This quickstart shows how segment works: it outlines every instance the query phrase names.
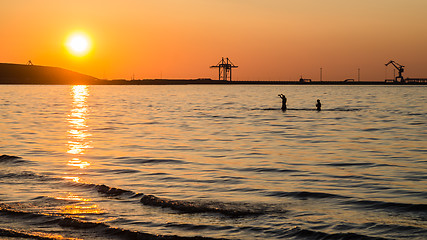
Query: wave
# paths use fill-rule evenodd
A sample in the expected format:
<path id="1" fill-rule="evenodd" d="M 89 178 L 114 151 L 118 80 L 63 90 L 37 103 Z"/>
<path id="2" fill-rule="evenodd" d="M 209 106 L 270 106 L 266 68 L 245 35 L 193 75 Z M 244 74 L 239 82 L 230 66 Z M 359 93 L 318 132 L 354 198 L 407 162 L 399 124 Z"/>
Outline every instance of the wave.
<path id="1" fill-rule="evenodd" d="M 138 231 L 134 231 L 117 227 L 110 226 L 109 224 L 102 222 L 96 222 L 79 219 L 66 216 L 27 212 L 27 211 L 13 209 L 9 206 L 0 203 L 0 210 L 1 216 L 10 216 L 17 220 L 24 219 L 27 221 L 32 220 L 33 224 L 43 224 L 44 229 L 60 227 L 64 229 L 70 229 L 74 235 L 85 236 L 89 239 L 102 239 L 114 237 L 124 239 L 147 240 L 145 239 L 158 240 L 213 240 L 218 238 L 214 238 L 199 236 L 184 237 L 175 235 L 159 235 Z M 304 239 L 353 240 L 357 239 L 366 240 L 387 240 L 387 238 L 373 237 L 350 232 L 346 233 L 329 233 L 296 227 L 289 229 L 286 227 L 280 230 L 275 230 L 270 228 L 242 226 L 237 229 L 246 231 L 261 232 L 272 234 L 279 238 Z M 21 232 L 16 230 L 0 228 L 0 236 L 13 237 L 48 240 L 67 239 L 60 236 L 49 236 L 48 234 L 36 232 Z M 200 226 L 192 225 L 193 228 L 199 229 L 210 226 L 202 225 Z M 168 227 L 177 227 L 177 225 L 171 225 L 168 223 Z M 387 229 L 393 226 L 382 226 Z M 181 227 L 187 228 L 190 226 L 186 225 Z"/>
<path id="2" fill-rule="evenodd" d="M 368 209 L 377 210 L 375 209 L 391 210 L 399 212 L 409 212 L 422 213 L 427 214 L 427 204 L 414 204 L 404 203 L 386 202 L 382 201 L 364 200 L 350 200 L 345 202 L 347 204 L 355 205 L 357 206 L 361 206 Z"/>
<path id="3" fill-rule="evenodd" d="M 108 196 L 116 196 L 127 195 L 127 196 L 132 198 L 134 197 L 138 197 L 144 195 L 141 193 L 137 193 L 133 191 L 119 188 L 111 187 L 104 184 L 81 183 L 76 182 L 69 182 L 70 185 L 80 187 L 96 190 L 98 192 Z"/>
<path id="4" fill-rule="evenodd" d="M 324 164 L 322 165 L 331 166 L 343 167 L 350 166 L 367 166 L 365 167 L 374 166 L 380 166 L 379 164 L 367 162 L 339 162 L 337 163 L 330 163 Z M 383 164 L 385 165 L 380 165 L 383 166 L 389 166 L 391 165 L 387 165 Z"/>
<path id="5" fill-rule="evenodd" d="M 266 213 L 266 209 L 260 205 L 259 206 L 243 203 L 206 202 L 174 200 L 162 198 L 152 195 L 146 195 L 143 193 L 137 193 L 133 191 L 112 187 L 102 184 L 102 185 L 86 183 L 74 183 L 73 181 L 72 185 L 75 186 L 93 189 L 100 193 L 110 196 L 125 196 L 131 198 L 137 198 L 141 197 L 140 202 L 145 205 L 172 209 L 184 213 L 217 213 L 231 217 L 241 217 L 251 215 L 261 215 Z"/>
<path id="6" fill-rule="evenodd" d="M 114 159 L 121 160 L 121 163 L 130 164 L 151 164 L 149 165 L 158 164 L 187 164 L 189 163 L 184 161 L 173 159 L 160 159 L 146 158 L 142 158 L 124 157 L 119 157 Z"/>
<path id="7" fill-rule="evenodd" d="M 4 203 L 0 203 L 0 213 L 3 213 L 0 215 L 7 215 L 18 216 L 22 216 L 30 218 L 35 218 L 45 216 L 45 215 L 34 213 L 24 211 L 16 210 L 15 210 L 10 206 Z"/>
<path id="8" fill-rule="evenodd" d="M 284 197 L 290 197 L 299 199 L 303 200 L 312 199 L 324 199 L 339 200 L 341 204 L 347 205 L 351 205 L 353 207 L 359 207 L 371 210 L 379 210 L 379 209 L 387 211 L 399 212 L 402 213 L 411 212 L 419 214 L 423 216 L 422 219 L 427 218 L 427 204 L 417 204 L 405 203 L 391 202 L 368 200 L 356 199 L 348 196 L 319 192 L 312 192 L 302 191 L 290 192 L 277 191 L 273 192 L 266 193 L 267 196 Z"/>
<path id="9" fill-rule="evenodd" d="M 67 181 L 64 183 L 76 187 L 81 187 L 95 190 L 100 193 L 110 196 L 127 195 L 131 197 L 137 197 L 143 194 L 138 194 L 133 191 L 129 190 L 119 189 L 121 188 L 110 187 L 104 184 L 99 184 L 85 183 L 77 182 Z M 45 182 L 47 181 L 58 182 L 64 181 L 64 178 L 55 177 L 51 177 L 44 175 L 37 174 L 29 171 L 23 171 L 25 172 L 15 173 L 8 172 L 6 173 L 0 173 L 0 178 L 28 179 L 32 179 Z"/>
<path id="10" fill-rule="evenodd" d="M 243 209 L 244 205 L 240 204 L 239 205 L 233 204 L 226 204 L 217 202 L 213 203 L 207 203 L 187 201 L 173 200 L 162 198 L 157 197 L 153 195 L 145 195 L 141 198 L 140 202 L 145 205 L 152 206 L 158 206 L 164 208 L 168 208 L 182 212 L 187 213 L 219 213 L 228 216 L 235 217 L 239 217 L 251 215 L 260 215 L 266 212 L 259 209 Z"/>
<path id="11" fill-rule="evenodd" d="M 259 207 L 254 205 L 249 206 L 248 204 L 240 203 L 207 202 L 184 201 L 180 200 L 173 200 L 162 198 L 152 195 L 146 195 L 143 193 L 137 193 L 133 191 L 108 186 L 104 184 L 79 183 L 73 182 L 68 182 L 73 186 L 86 188 L 95 190 L 100 193 L 109 196 L 115 196 L 113 197 L 123 196 L 131 198 L 137 198 L 141 197 L 140 202 L 145 205 L 166 208 L 170 208 L 170 209 L 185 213 L 217 213 L 232 217 L 239 217 L 251 215 L 260 215 L 266 213 L 265 209 Z"/>
<path id="12" fill-rule="evenodd" d="M 372 237 L 364 235 L 362 235 L 354 233 L 335 233 L 331 234 L 323 232 L 304 229 L 302 229 L 298 227 L 295 228 L 290 230 L 284 233 L 283 236 L 285 238 L 298 238 L 302 239 L 323 240 L 325 239 L 330 240 L 387 240 L 387 238 L 376 237 Z"/>
<path id="13" fill-rule="evenodd" d="M 0 172 L 0 178 L 6 178 L 25 179 L 30 179 L 42 181 L 59 181 L 63 179 L 51 177 L 44 175 L 37 174 L 29 171 L 25 171 L 23 172 L 18 173 L 6 172 Z"/>
<path id="14" fill-rule="evenodd" d="M 91 189 L 108 196 L 118 196 L 125 195 L 132 198 L 135 197 L 139 197 L 143 195 L 130 190 L 127 190 L 119 188 L 111 187 L 104 184 L 98 184 L 78 182 L 68 181 L 68 180 L 64 182 L 64 178 L 55 177 L 51 177 L 44 175 L 37 174 L 29 171 L 25 171 L 17 173 L 9 172 L 0 172 L 0 178 L 23 179 L 27 179 L 39 181 L 44 182 L 54 182 L 69 185 L 69 186 L 82 188 Z"/>
<path id="15" fill-rule="evenodd" d="M 0 158 L 0 163 L 9 164 L 20 164 L 28 162 L 28 161 L 22 159 L 21 157 L 8 155 L 1 155 Z"/>
<path id="16" fill-rule="evenodd" d="M 52 203 L 56 203 L 61 204 L 65 202 L 66 203 L 72 203 L 80 201 L 81 200 L 74 199 L 70 199 L 58 198 L 47 196 L 39 196 L 32 199 L 30 200 L 35 201 Z"/>
<path id="17" fill-rule="evenodd" d="M 91 190 L 107 196 L 121 196 L 125 198 L 138 198 L 139 202 L 148 206 L 167 208 L 183 213 L 193 214 L 196 213 L 210 213 L 219 214 L 229 217 L 235 217 L 256 216 L 270 214 L 275 215 L 288 212 L 283 206 L 276 206 L 256 204 L 238 203 L 211 202 L 203 201 L 198 202 L 194 201 L 173 200 L 159 197 L 152 195 L 146 195 L 129 190 L 107 186 L 106 184 L 78 183 L 58 178 L 50 178 L 56 180 L 61 180 L 62 184 L 66 184 L 70 186 Z M 5 204 L 0 203 L 0 216 L 10 217 L 15 220 L 24 219 L 31 219 L 35 221 L 55 227 L 59 226 L 65 228 L 76 229 L 82 231 L 88 230 L 95 233 L 98 239 L 103 239 L 103 236 L 114 237 L 126 239 L 201 239 L 213 239 L 205 237 L 183 237 L 172 235 L 167 235 L 161 236 L 143 232 L 113 227 L 105 223 L 100 222 L 86 221 L 80 218 L 75 218 L 61 214 L 49 214 L 37 213 L 14 209 Z M 378 201 L 358 200 L 350 197 L 327 193 L 319 192 L 297 191 L 293 192 L 277 191 L 268 193 L 269 196 L 284 197 L 291 197 L 301 199 L 326 199 L 339 200 L 339 204 L 348 204 L 352 206 L 360 206 L 375 210 L 380 209 L 402 211 L 427 212 L 427 205 L 423 204 L 414 204 L 392 203 Z M 291 229 L 266 229 L 261 231 L 268 235 L 272 234 L 281 238 L 312 239 L 342 239 L 347 240 L 360 239 L 373 240 L 386 238 L 372 237 L 349 232 L 343 228 L 344 233 L 332 233 L 299 228 Z M 15 236 L 23 238 L 40 239 L 60 239 L 53 236 L 38 235 L 38 233 L 24 233 L 14 230 L 7 229 L 3 230 L 0 227 L 0 236 Z M 384 231 L 390 232 L 391 235 L 403 226 L 397 226 L 385 225 L 378 234 Z M 418 234 L 425 230 L 421 229 L 417 229 L 399 230 L 399 232 L 406 231 L 410 234 L 414 233 Z M 41 196 L 34 199 L 38 200 L 51 202 L 57 200 Z M 44 178 L 44 176 L 30 173 L 25 173 L 32 178 Z M 198 228 L 209 227 L 208 225 L 204 226 L 194 225 L 194 229 Z M 80 236 L 85 236 L 86 232 L 76 232 Z M 24 174 L 16 174 L 16 176 L 21 176 Z M 244 228 L 252 228 L 248 226 Z"/>
<path id="18" fill-rule="evenodd" d="M 152 195 L 146 195 L 142 193 L 135 193 L 134 191 L 111 187 L 103 184 L 73 183 L 73 185 L 93 189 L 100 193 L 110 196 L 121 196 L 125 195 L 130 198 L 137 198 L 141 197 L 140 202 L 145 205 L 172 209 L 184 213 L 217 213 L 232 217 L 242 217 L 252 215 L 262 215 L 268 212 L 267 208 L 264 206 L 252 204 L 215 202 L 189 201 L 177 200 L 162 198 Z M 375 210 L 376 209 L 391 210 L 401 212 L 406 212 L 427 213 L 427 204 L 414 204 L 398 203 L 378 201 L 352 199 L 351 197 L 335 194 L 320 192 L 297 191 L 293 192 L 276 191 L 268 193 L 267 196 L 284 197 L 291 197 L 304 200 L 309 199 L 322 199 L 345 200 L 343 203 Z M 279 211 L 278 208 L 273 211 Z M 287 212 L 284 210 L 279 210 L 283 212 Z"/>
<path id="19" fill-rule="evenodd" d="M 52 236 L 43 236 L 47 234 L 44 234 L 36 232 L 32 233 L 23 232 L 15 230 L 9 229 L 0 228 L 0 235 L 1 237 L 16 238 L 32 239 L 41 240 L 57 240 L 62 239 L 60 240 L 65 240 L 68 238 L 64 238 L 61 236 L 56 236 L 58 237 Z"/>
<path id="20" fill-rule="evenodd" d="M 157 235 L 136 231 L 113 227 L 105 223 L 99 222 L 94 222 L 68 217 L 47 215 L 40 213 L 35 213 L 19 210 L 15 210 L 6 204 L 0 203 L 0 213 L 5 216 L 20 216 L 26 219 L 38 219 L 42 218 L 41 220 L 44 226 L 50 225 L 51 226 L 59 226 L 63 228 L 70 228 L 76 230 L 89 230 L 99 237 L 106 236 L 113 236 L 124 239 L 147 240 L 147 239 L 158 240 L 156 239 L 163 240 L 214 240 L 215 238 L 197 236 L 191 237 L 182 237 L 175 235 Z M 40 233 L 25 233 L 14 230 L 0 228 L 0 236 L 16 237 L 47 240 L 56 239 L 65 239 L 61 236 L 55 237 L 45 237 Z"/>
<path id="21" fill-rule="evenodd" d="M 274 172 L 278 173 L 291 172 L 299 172 L 299 170 L 285 169 L 274 168 L 258 167 L 248 167 L 250 168 L 233 169 L 233 170 L 245 172 L 256 172 L 260 173 L 267 172 Z"/>
<path id="22" fill-rule="evenodd" d="M 250 215 L 258 215 L 262 214 L 266 211 L 254 206 L 248 206 L 242 203 L 238 203 L 206 202 L 185 201 L 177 200 L 172 200 L 160 198 L 153 195 L 144 195 L 144 193 L 137 193 L 131 190 L 129 190 L 108 186 L 104 184 L 97 184 L 80 182 L 66 181 L 62 183 L 74 187 L 89 189 L 110 197 L 141 198 L 139 201 L 145 205 L 165 208 L 169 208 L 175 210 L 186 213 L 219 213 L 225 215 L 225 216 L 238 217 Z M 52 180 L 58 182 L 65 180 L 61 178 L 50 178 L 43 175 L 40 175 L 29 172 L 22 173 L 10 173 L 2 175 L 0 173 L 0 177 L 19 178 L 27 178 L 39 180 Z M 34 200 L 52 200 L 42 196 L 34 198 Z"/>
<path id="23" fill-rule="evenodd" d="M 308 198 L 319 199 L 327 198 L 336 199 L 341 199 L 350 198 L 350 197 L 334 194 L 318 192 L 312 192 L 302 191 L 290 192 L 278 191 L 274 191 L 276 192 L 271 192 L 267 194 L 268 196 L 283 197 L 292 197 L 300 199 L 310 199 Z"/>
<path id="24" fill-rule="evenodd" d="M 216 213 L 231 217 L 242 217 L 252 215 L 261 215 L 266 214 L 270 211 L 286 212 L 286 210 L 280 209 L 274 209 L 274 206 L 264 206 L 260 204 L 232 203 L 205 201 L 188 201 L 168 199 L 136 192 L 131 190 L 113 187 L 103 184 L 76 182 L 56 177 L 51 177 L 34 173 L 27 171 L 19 173 L 0 173 L 0 178 L 34 179 L 41 182 L 53 182 L 74 187 L 82 188 L 97 192 L 108 197 L 120 197 L 132 199 L 137 198 L 142 204 L 155 207 L 168 208 L 184 213 Z M 263 193 L 267 196 L 280 197 L 289 197 L 303 200 L 310 199 L 324 199 L 339 200 L 341 204 L 365 208 L 371 210 L 381 209 L 386 211 L 407 212 L 412 212 L 420 214 L 427 214 L 427 204 L 414 204 L 357 199 L 347 196 L 322 192 L 298 191 L 291 192 L 283 191 L 273 191 Z M 245 168 L 240 171 L 248 171 L 267 172 L 274 171 L 285 172 L 294 170 L 281 169 L 259 168 Z M 3 159 L 19 159 L 19 157 L 3 157 Z M 262 191 L 262 189 L 249 189 L 248 191 Z M 39 200 L 46 197 L 37 197 L 33 200 Z"/>

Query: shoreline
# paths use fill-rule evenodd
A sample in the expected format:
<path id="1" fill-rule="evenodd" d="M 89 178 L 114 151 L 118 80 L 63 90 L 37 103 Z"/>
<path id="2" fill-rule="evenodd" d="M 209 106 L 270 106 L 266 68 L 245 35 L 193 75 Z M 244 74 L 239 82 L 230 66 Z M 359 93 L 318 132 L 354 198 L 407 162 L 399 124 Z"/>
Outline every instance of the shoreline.
<path id="1" fill-rule="evenodd" d="M 162 79 L 132 80 L 100 80 L 96 79 L 90 80 L 79 80 L 75 81 L 71 80 L 66 82 L 38 81 L 33 81 L 26 79 L 23 81 L 19 79 L 8 79 L 8 81 L 0 81 L 0 85 L 305 85 L 309 86 L 312 85 L 316 86 L 321 85 L 339 85 L 352 86 L 371 85 L 394 86 L 426 86 L 427 82 L 412 82 L 408 83 L 396 82 L 374 81 L 347 82 L 341 81 L 316 81 L 310 82 L 288 81 L 233 81 L 211 80 L 190 79 L 186 80 Z"/>
<path id="2" fill-rule="evenodd" d="M 423 78 L 406 78 L 404 82 L 398 82 L 393 80 L 373 81 L 350 81 L 346 80 L 336 81 L 308 81 L 308 79 L 294 80 L 296 81 L 289 80 L 285 81 L 283 80 L 247 81 L 237 81 L 215 80 L 208 78 L 186 79 L 134 79 L 130 80 L 124 79 L 101 79 L 62 68 L 54 67 L 31 65 L 14 64 L 8 63 L 0 63 L 0 84 L 5 85 L 68 85 L 197 85 L 260 85 L 351 85 L 384 85 L 388 86 L 403 85 L 427 85 L 427 79 Z"/>

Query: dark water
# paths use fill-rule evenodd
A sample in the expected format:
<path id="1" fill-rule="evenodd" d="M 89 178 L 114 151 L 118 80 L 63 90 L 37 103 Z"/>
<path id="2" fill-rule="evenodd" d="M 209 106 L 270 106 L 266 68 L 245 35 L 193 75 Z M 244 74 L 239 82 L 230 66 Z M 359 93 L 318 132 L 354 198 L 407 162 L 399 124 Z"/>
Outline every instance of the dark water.
<path id="1" fill-rule="evenodd" d="M 14 86 L 2 85 L 0 92 L 0 239 L 245 239 L 427 239 L 427 88 L 402 86 L 131 86 Z M 278 93 L 285 93 L 288 99 L 288 110 L 282 113 Z M 322 100 L 322 112 L 315 111 L 316 98 Z"/>

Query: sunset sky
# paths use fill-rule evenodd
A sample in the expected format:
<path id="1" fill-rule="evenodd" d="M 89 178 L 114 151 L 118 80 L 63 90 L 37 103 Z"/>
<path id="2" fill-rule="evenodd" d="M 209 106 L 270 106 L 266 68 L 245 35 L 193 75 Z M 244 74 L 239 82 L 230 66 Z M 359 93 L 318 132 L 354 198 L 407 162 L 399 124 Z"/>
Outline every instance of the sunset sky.
<path id="1" fill-rule="evenodd" d="M 386 74 L 390 79 L 393 75 L 392 67 L 385 68 L 384 64 L 392 59 L 405 66 L 405 77 L 427 77 L 427 0 L 228 0 L 123 0 L 119 1 L 93 0 L 16 0 L 12 1 L 2 0 L 0 4 L 0 62 L 25 64 L 30 59 L 35 65 L 56 66 L 102 78 L 113 79 L 134 77 L 138 79 L 151 78 L 217 78 L 217 71 L 208 67 L 219 62 L 222 57 L 229 57 L 239 68 L 233 71 L 233 80 L 298 80 L 300 75 L 319 81 L 319 68 L 323 68 L 323 80 L 342 80 L 348 78 L 357 79 L 357 68 L 361 69 L 361 80 L 383 80 Z M 67 38 L 74 32 L 84 33 L 90 40 L 90 51 L 80 55 L 71 54 L 67 46 Z"/>

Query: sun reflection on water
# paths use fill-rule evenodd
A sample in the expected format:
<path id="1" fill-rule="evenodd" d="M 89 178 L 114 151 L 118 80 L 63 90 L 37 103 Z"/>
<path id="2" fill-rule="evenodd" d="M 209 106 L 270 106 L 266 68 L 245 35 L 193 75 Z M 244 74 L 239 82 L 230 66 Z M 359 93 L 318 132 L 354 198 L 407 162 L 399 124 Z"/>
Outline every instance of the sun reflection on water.
<path id="1" fill-rule="evenodd" d="M 91 205 L 82 205 L 84 206 L 76 205 L 68 205 L 63 207 L 61 211 L 61 213 L 71 215 L 90 214 L 101 214 L 102 212 L 95 203 Z"/>
<path id="2" fill-rule="evenodd" d="M 69 180 L 70 180 L 76 183 L 80 183 L 81 181 L 80 177 L 63 177 L 64 179 Z"/>
<path id="3" fill-rule="evenodd" d="M 73 204 L 69 204 L 61 207 L 60 212 L 61 214 L 74 215 L 76 216 L 74 217 L 79 217 L 83 218 L 84 216 L 82 215 L 93 214 L 101 214 L 104 212 L 97 206 L 99 205 L 93 204 L 91 203 L 91 199 L 84 198 L 74 194 L 70 193 L 69 192 L 66 196 L 60 197 L 55 197 L 55 199 L 76 202 Z"/>
<path id="4" fill-rule="evenodd" d="M 70 128 L 68 131 L 68 148 L 67 153 L 72 154 L 72 159 L 68 161 L 67 165 L 70 166 L 79 168 L 81 169 L 86 168 L 91 165 L 89 162 L 81 160 L 81 155 L 84 154 L 86 149 L 91 148 L 90 141 L 87 140 L 91 135 L 87 129 L 88 127 L 86 122 L 88 113 L 87 99 L 89 94 L 88 86 L 84 85 L 76 85 L 71 88 L 71 93 L 70 93 L 73 97 L 73 103 L 71 111 L 67 119 L 69 123 Z"/>
<path id="5" fill-rule="evenodd" d="M 55 199 L 62 200 L 72 201 L 81 202 L 87 202 L 91 201 L 91 199 L 87 199 L 83 198 L 71 193 L 69 193 L 64 197 L 55 197 Z"/>
<path id="6" fill-rule="evenodd" d="M 69 129 L 67 132 L 68 139 L 67 148 L 68 146 L 67 152 L 71 156 L 66 165 L 73 169 L 73 174 L 63 177 L 65 179 L 77 183 L 82 183 L 82 179 L 78 176 L 74 176 L 83 174 L 82 170 L 88 168 L 92 163 L 81 159 L 87 149 L 92 148 L 90 138 L 92 135 L 88 132 L 87 117 L 89 112 L 87 102 L 89 95 L 89 90 L 88 86 L 82 85 L 76 85 L 71 87 L 70 94 L 73 98 L 71 110 L 67 118 L 69 125 Z M 60 197 L 56 197 L 56 199 L 61 200 L 71 201 L 75 203 L 61 207 L 60 212 L 63 214 L 72 215 L 75 217 L 83 217 L 88 214 L 101 214 L 102 212 L 96 204 L 91 204 L 92 200 L 81 197 L 72 193 L 68 193 L 66 196 Z"/>

